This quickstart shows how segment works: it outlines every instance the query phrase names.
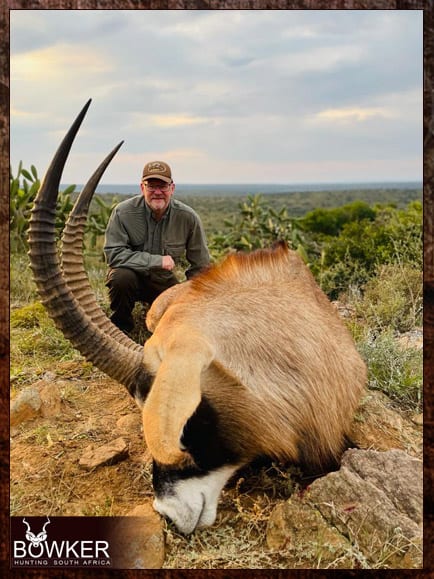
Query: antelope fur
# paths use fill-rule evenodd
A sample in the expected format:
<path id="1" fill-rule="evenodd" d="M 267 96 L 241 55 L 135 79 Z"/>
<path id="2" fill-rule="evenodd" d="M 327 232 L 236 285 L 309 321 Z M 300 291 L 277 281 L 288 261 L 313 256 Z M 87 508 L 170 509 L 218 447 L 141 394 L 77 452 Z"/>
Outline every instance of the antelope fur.
<path id="1" fill-rule="evenodd" d="M 168 296 L 164 293 L 155 301 L 148 314 L 154 333 L 144 347 L 144 362 L 156 375 L 143 411 L 145 439 L 154 458 L 162 464 L 173 464 L 186 458 L 179 448 L 184 423 L 194 412 L 203 393 L 211 401 L 226 424 L 229 438 L 237 439 L 248 460 L 260 454 L 298 461 L 300 447 L 312 464 L 320 465 L 338 458 L 366 377 L 365 367 L 353 344 L 353 340 L 332 306 L 297 253 L 280 244 L 276 249 L 259 251 L 249 254 L 234 254 Z"/>

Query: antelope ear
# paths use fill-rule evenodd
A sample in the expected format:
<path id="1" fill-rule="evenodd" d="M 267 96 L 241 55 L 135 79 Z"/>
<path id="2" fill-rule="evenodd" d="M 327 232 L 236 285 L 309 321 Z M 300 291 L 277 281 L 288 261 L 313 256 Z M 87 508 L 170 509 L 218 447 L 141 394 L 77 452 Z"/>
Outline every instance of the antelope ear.
<path id="1" fill-rule="evenodd" d="M 176 299 L 188 289 L 190 285 L 189 281 L 184 282 L 170 287 L 158 296 L 154 301 L 146 316 L 146 324 L 150 332 L 154 332 L 159 321 L 167 309 L 173 302 Z"/>
<path id="2" fill-rule="evenodd" d="M 211 363 L 214 358 L 214 350 L 211 344 L 202 336 L 190 332 L 185 327 L 182 334 L 171 338 L 167 344 L 156 344 L 156 335 L 145 345 L 145 362 L 148 355 L 154 357 L 157 348 L 161 361 L 151 389 L 143 409 L 143 421 L 145 441 L 151 454 L 155 460 L 162 464 L 177 464 L 186 460 L 186 453 L 182 451 L 181 438 L 184 425 L 196 409 L 201 400 L 201 374 Z M 148 344 L 148 348 L 154 351 L 146 353 Z"/>

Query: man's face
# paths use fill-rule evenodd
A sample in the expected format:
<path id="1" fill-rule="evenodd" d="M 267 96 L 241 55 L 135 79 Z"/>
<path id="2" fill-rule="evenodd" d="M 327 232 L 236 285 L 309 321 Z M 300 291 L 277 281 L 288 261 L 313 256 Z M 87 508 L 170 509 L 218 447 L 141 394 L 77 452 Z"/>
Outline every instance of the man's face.
<path id="1" fill-rule="evenodd" d="M 175 186 L 173 183 L 169 184 L 159 179 L 151 179 L 141 183 L 141 188 L 146 202 L 155 214 L 162 215 L 167 208 L 174 191 Z"/>

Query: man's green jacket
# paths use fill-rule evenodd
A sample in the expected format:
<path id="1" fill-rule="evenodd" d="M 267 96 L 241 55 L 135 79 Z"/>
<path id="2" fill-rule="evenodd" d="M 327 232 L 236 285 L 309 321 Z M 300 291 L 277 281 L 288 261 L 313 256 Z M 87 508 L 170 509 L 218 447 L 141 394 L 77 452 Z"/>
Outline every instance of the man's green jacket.
<path id="1" fill-rule="evenodd" d="M 151 210 L 145 202 L 143 195 L 137 195 L 118 204 L 113 210 L 106 229 L 104 249 L 106 260 L 110 268 L 126 267 L 141 273 L 148 273 L 156 268 L 161 268 L 163 255 L 170 255 L 177 264 L 185 256 L 190 265 L 185 273 L 188 280 L 209 264 L 210 259 L 205 235 L 200 218 L 193 209 L 176 199 L 172 198 L 168 207 L 161 220 L 157 221 L 153 218 Z"/>

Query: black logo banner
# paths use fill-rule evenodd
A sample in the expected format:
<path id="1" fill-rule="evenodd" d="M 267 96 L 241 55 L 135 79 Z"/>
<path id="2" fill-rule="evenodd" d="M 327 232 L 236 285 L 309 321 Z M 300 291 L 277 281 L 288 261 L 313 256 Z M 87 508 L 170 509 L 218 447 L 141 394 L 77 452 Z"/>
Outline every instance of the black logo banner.
<path id="1" fill-rule="evenodd" d="M 11 539 L 10 558 L 10 568 L 93 568 L 97 567 L 114 568 L 132 568 L 136 566 L 134 553 L 128 553 L 130 541 L 125 541 L 126 537 L 131 536 L 139 524 L 143 524 L 143 517 L 30 517 L 10 517 L 10 535 Z"/>

